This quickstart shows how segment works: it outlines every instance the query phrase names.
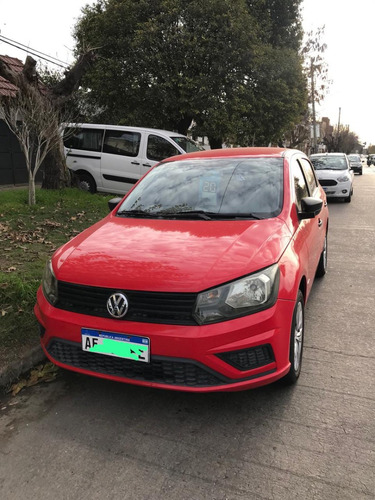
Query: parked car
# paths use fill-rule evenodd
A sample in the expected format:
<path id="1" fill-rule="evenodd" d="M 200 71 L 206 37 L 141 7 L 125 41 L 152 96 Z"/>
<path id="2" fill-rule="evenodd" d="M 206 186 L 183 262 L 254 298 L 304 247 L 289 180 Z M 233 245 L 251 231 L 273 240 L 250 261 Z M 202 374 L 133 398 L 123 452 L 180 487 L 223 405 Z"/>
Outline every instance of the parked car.
<path id="1" fill-rule="evenodd" d="M 316 275 L 324 276 L 327 264 L 328 211 L 325 194 L 307 157 L 299 151 L 276 148 L 240 148 L 205 151 L 173 157 L 156 166 L 122 199 L 110 200 L 111 213 L 57 250 L 47 264 L 34 311 L 40 325 L 41 345 L 48 358 L 59 366 L 81 373 L 144 386 L 199 392 L 240 390 L 267 384 L 282 378 L 288 383 L 295 383 L 300 375 L 305 331 L 304 309 Z"/>
<path id="2" fill-rule="evenodd" d="M 64 146 L 67 164 L 70 170 L 76 173 L 79 179 L 79 186 L 83 189 L 93 193 L 99 191 L 111 193 L 124 194 L 154 165 L 165 158 L 187 152 L 196 151 L 200 149 L 193 141 L 183 135 L 169 131 L 136 127 L 90 124 L 67 124 L 63 126 Z"/>
<path id="3" fill-rule="evenodd" d="M 359 154 L 349 154 L 348 156 L 350 167 L 353 171 L 359 173 L 359 175 L 362 175 L 363 173 L 361 157 Z"/>
<path id="4" fill-rule="evenodd" d="M 350 167 L 349 161 L 346 154 L 342 153 L 325 153 L 321 154 L 314 154 L 310 156 L 310 159 L 316 172 L 317 177 L 325 192 L 328 198 L 342 198 L 346 202 L 350 203 L 353 192 L 353 182 L 354 174 Z"/>

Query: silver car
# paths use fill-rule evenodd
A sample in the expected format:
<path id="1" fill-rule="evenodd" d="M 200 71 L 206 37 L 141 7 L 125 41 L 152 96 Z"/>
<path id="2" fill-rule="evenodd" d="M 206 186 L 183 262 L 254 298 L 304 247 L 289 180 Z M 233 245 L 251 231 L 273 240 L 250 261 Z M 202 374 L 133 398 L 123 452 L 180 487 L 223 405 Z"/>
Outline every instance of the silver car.
<path id="1" fill-rule="evenodd" d="M 327 198 L 342 198 L 345 202 L 350 203 L 353 192 L 353 182 L 354 174 L 349 162 L 347 155 L 343 153 L 325 153 L 321 154 L 314 154 L 309 157 L 314 167 L 318 179 L 326 194 Z"/>

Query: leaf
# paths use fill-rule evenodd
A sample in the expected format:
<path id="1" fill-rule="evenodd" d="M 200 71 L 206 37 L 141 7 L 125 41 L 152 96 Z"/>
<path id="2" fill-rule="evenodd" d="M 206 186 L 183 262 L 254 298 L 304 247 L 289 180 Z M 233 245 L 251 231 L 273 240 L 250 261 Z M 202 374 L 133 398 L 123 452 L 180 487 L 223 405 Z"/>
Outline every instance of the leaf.
<path id="1" fill-rule="evenodd" d="M 7 314 L 7 310 L 6 312 L 3 308 L 1 311 L 1 316 L 3 317 Z"/>
<path id="2" fill-rule="evenodd" d="M 41 382 L 50 382 L 54 380 L 58 374 L 59 368 L 55 365 L 50 362 L 46 362 L 37 366 L 33 369 L 31 371 L 28 378 L 24 378 L 13 384 L 10 391 L 14 397 L 17 394 L 25 387 L 30 387 L 35 385 Z"/>
<path id="3" fill-rule="evenodd" d="M 27 380 L 23 379 L 21 380 L 15 384 L 12 385 L 11 390 L 13 396 L 17 395 L 26 385 L 26 381 Z"/>

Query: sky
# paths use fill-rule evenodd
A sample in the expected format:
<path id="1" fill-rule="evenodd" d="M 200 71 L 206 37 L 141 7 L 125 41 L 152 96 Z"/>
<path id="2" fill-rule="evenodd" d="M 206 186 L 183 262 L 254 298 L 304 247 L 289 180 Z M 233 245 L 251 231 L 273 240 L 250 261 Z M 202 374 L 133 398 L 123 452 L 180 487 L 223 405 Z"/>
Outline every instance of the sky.
<path id="1" fill-rule="evenodd" d="M 375 144 L 375 15 L 375 0 L 357 0 L 353 3 L 342 0 L 303 0 L 301 12 L 305 31 L 315 30 L 325 25 L 323 40 L 328 46 L 324 58 L 328 65 L 328 77 L 332 82 L 322 105 L 316 107 L 318 118 L 328 116 L 333 126 L 338 123 L 340 112 L 340 125 L 350 125 L 350 130 L 356 133 L 364 144 Z M 90 0 L 66 0 L 62 1 L 50 0 L 0 0 L 0 35 L 68 63 L 73 61 L 74 42 L 71 36 L 73 27 L 80 15 L 82 6 L 95 3 Z M 0 40 L 0 54 L 17 57 L 24 61 L 27 54 Z"/>

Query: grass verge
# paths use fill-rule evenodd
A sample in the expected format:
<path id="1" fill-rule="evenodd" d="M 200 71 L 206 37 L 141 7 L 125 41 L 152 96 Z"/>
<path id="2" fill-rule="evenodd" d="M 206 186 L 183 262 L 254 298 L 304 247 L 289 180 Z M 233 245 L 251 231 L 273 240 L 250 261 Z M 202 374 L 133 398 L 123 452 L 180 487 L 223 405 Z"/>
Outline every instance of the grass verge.
<path id="1" fill-rule="evenodd" d="M 72 188 L 56 191 L 37 189 L 37 205 L 28 207 L 28 189 L 0 191 L 0 368 L 13 361 L 39 343 L 37 323 L 33 314 L 36 292 L 40 283 L 45 263 L 57 248 L 82 231 L 108 214 L 107 202 L 113 195 L 91 194 Z"/>

